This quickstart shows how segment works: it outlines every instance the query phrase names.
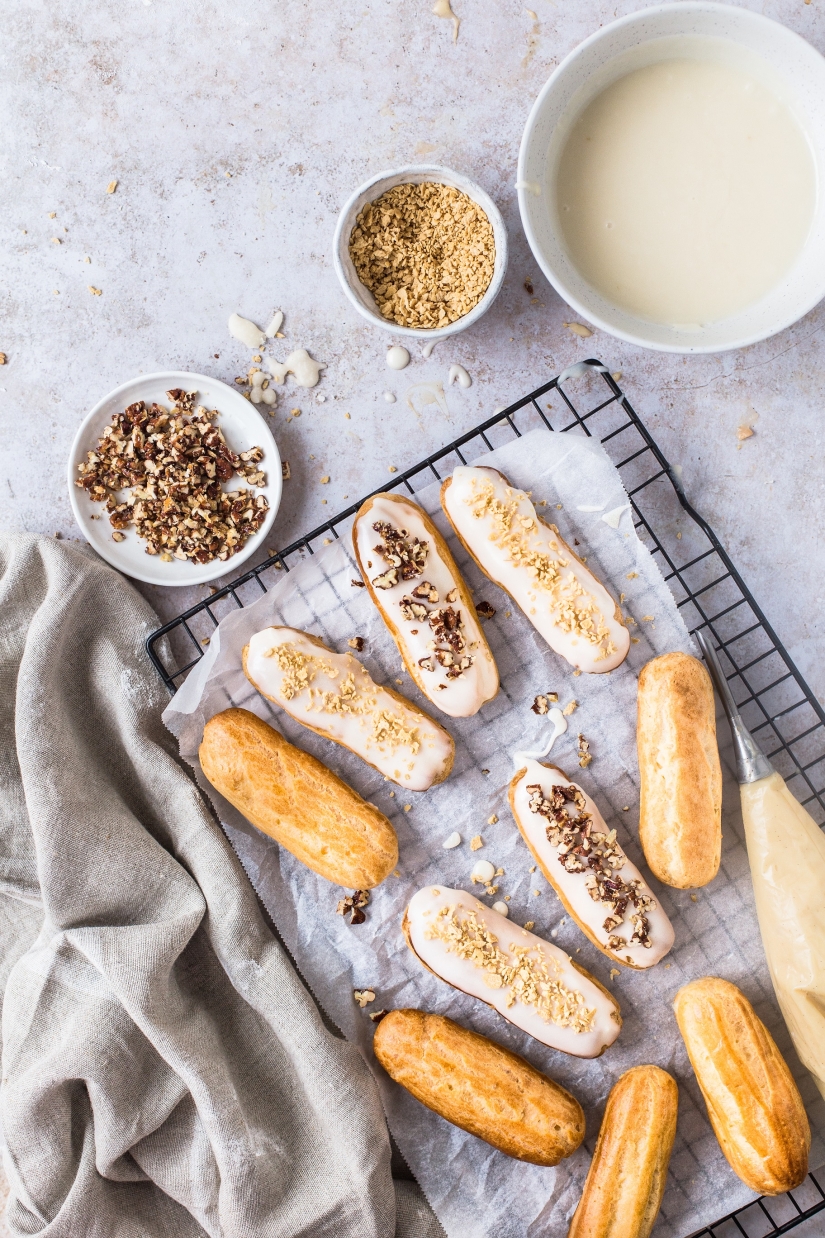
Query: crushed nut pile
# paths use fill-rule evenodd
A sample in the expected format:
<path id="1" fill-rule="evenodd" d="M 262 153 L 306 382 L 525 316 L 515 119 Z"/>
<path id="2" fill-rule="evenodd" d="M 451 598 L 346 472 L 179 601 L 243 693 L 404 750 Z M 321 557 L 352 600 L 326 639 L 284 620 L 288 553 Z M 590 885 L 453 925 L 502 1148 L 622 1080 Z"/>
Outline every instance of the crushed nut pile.
<path id="1" fill-rule="evenodd" d="M 146 542 L 146 553 L 169 563 L 173 558 L 201 563 L 227 559 L 238 552 L 263 523 L 269 506 L 265 495 L 244 488 L 225 493 L 221 484 L 237 474 L 253 486 L 265 484 L 265 474 L 259 467 L 264 453 L 258 445 L 238 455 L 229 448 L 220 429 L 212 422 L 218 413 L 194 404 L 197 393 L 174 389 L 167 392 L 172 408 L 137 401 L 112 418 L 95 450 L 78 467 L 77 486 L 85 490 L 93 502 L 105 502 L 115 541 L 124 541 L 124 530 L 131 525 Z M 118 497 L 122 490 L 130 491 L 124 500 Z"/>
<path id="2" fill-rule="evenodd" d="M 403 326 L 424 329 L 442 327 L 466 315 L 481 300 L 492 279 L 495 261 L 495 245 L 492 226 L 483 210 L 470 197 L 453 187 L 436 183 L 397 185 L 361 209 L 350 237 L 349 252 L 360 280 L 374 296 L 382 317 Z"/>
<path id="3" fill-rule="evenodd" d="M 617 873 L 626 864 L 626 856 L 616 840 L 616 830 L 606 834 L 593 830 L 592 816 L 586 809 L 586 799 L 581 789 L 575 786 L 553 785 L 546 797 L 540 784 L 527 785 L 530 811 L 547 819 L 546 836 L 551 845 L 558 850 L 558 860 L 568 873 L 589 872 L 585 883 L 592 900 L 606 905 L 610 911 L 602 927 L 609 934 L 607 944 L 611 951 L 637 945 L 650 949 L 649 922 L 646 913 L 655 907 L 654 900 L 642 892 L 638 880 L 624 881 Z M 632 933 L 628 940 L 619 936 L 614 931 L 626 921 L 629 907 Z"/>
<path id="4" fill-rule="evenodd" d="M 511 945 L 506 953 L 501 947 L 496 937 L 485 924 L 479 921 L 475 910 L 467 911 L 460 919 L 456 907 L 442 906 L 434 923 L 426 931 L 426 938 L 442 940 L 450 951 L 482 968 L 486 985 L 491 988 L 508 990 L 506 1004 L 508 1008 L 517 1003 L 533 1007 L 543 1019 L 563 1027 L 569 1027 L 579 1033 L 590 1031 L 595 1017 L 595 1009 L 588 1008 L 581 991 L 568 989 L 558 978 L 559 965 L 538 947 Z"/>

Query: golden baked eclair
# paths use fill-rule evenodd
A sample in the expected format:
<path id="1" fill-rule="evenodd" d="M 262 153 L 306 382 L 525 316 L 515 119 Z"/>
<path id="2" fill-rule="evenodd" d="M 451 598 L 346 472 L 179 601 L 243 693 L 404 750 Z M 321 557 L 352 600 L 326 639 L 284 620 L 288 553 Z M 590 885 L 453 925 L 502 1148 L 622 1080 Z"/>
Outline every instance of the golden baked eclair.
<path id="1" fill-rule="evenodd" d="M 555 766 L 518 754 L 516 763 L 521 767 L 510 782 L 509 800 L 514 819 L 530 851 L 570 916 L 588 937 L 609 958 L 631 968 L 646 969 L 655 965 L 671 950 L 675 932 L 666 914 L 639 870 L 624 852 L 614 830 L 609 830 L 592 798 Z"/>
<path id="2" fill-rule="evenodd" d="M 641 670 L 638 688 L 637 744 L 640 775 L 640 840 L 649 866 L 659 880 L 676 888 L 700 887 L 710 882 L 718 871 L 721 855 L 721 822 L 722 776 L 716 737 L 714 692 L 709 674 L 702 663 L 686 653 L 672 652 L 650 660 Z"/>
<path id="3" fill-rule="evenodd" d="M 777 1195 L 799 1186 L 807 1174 L 811 1138 L 808 1120 L 796 1083 L 776 1044 L 744 994 L 731 982 L 708 976 L 685 985 L 676 995 L 674 1006 L 677 1022 L 707 1106 L 708 1116 L 722 1150 L 735 1173 L 758 1194 Z"/>
<path id="4" fill-rule="evenodd" d="M 272 626 L 254 634 L 243 651 L 243 669 L 254 688 L 304 726 L 354 752 L 384 776 L 410 790 L 422 791 L 445 779 L 453 766 L 455 747 L 451 736 L 439 723 L 392 688 L 376 684 L 362 664 L 350 653 L 339 654 L 327 648 L 320 639 L 293 627 Z"/>
<path id="5" fill-rule="evenodd" d="M 390 1011 L 378 1024 L 373 1045 L 377 1059 L 390 1076 L 427 1107 L 460 1128 L 480 1138 L 513 1158 L 544 1166 L 553 1166 L 576 1150 L 584 1138 L 585 1120 L 581 1106 L 567 1091 L 510 1050 L 441 1016 L 411 1009 Z"/>
<path id="6" fill-rule="evenodd" d="M 376 807 L 368 803 L 313 756 L 297 748 L 248 710 L 230 708 L 214 716 L 206 725 L 198 756 L 205 776 L 221 795 L 257 828 L 274 839 L 308 867 L 332 883 L 358 890 L 373 888 L 389 875 L 398 861 L 397 837 L 391 824 Z"/>
<path id="7" fill-rule="evenodd" d="M 665 1071 L 654 1065 L 639 1065 L 624 1073 L 615 1084 L 609 1095 L 594 1154 L 580 1201 L 571 1222 L 567 1238 L 648 1238 L 661 1205 L 676 1128 L 679 1090 L 674 1079 Z"/>
<path id="8" fill-rule="evenodd" d="M 512 486 L 497 469 L 481 466 L 459 466 L 441 487 L 441 505 L 460 540 L 484 573 L 509 594 L 553 650 L 577 668 L 590 673 L 606 673 L 625 661 L 631 638 L 615 599 L 587 566 L 563 540 L 556 527 L 541 520 L 528 494 Z"/>
<path id="9" fill-rule="evenodd" d="M 447 716 L 464 717 L 476 714 L 483 703 L 495 697 L 499 686 L 498 670 L 481 627 L 471 595 L 440 532 L 425 511 L 410 499 L 388 493 L 373 496 L 361 506 L 353 525 L 353 547 L 360 570 L 371 597 L 393 637 L 410 674 L 424 695 Z"/>

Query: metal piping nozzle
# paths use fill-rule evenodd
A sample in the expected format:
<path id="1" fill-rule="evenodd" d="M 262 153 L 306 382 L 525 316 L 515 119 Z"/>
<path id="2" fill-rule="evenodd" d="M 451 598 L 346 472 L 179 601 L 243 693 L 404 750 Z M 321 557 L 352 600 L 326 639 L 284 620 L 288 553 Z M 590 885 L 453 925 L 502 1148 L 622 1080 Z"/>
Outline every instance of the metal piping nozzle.
<path id="1" fill-rule="evenodd" d="M 761 751 L 743 722 L 719 662 L 715 649 L 704 632 L 698 631 L 692 634 L 701 647 L 708 669 L 729 721 L 732 733 L 736 762 L 737 781 L 741 784 L 752 783 L 767 777 L 774 772 L 773 767 Z"/>

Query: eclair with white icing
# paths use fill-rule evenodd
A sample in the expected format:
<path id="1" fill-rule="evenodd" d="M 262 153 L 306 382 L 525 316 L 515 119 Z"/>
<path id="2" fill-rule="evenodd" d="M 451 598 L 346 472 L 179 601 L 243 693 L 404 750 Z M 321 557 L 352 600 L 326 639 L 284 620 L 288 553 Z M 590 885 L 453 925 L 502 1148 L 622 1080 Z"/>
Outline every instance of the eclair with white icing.
<path id="1" fill-rule="evenodd" d="M 358 565 L 371 597 L 393 637 L 409 673 L 425 696 L 449 717 L 471 717 L 498 692 L 499 678 L 495 661 L 484 636 L 472 598 L 443 537 L 427 514 L 411 500 L 390 494 L 378 494 L 364 502 L 353 524 L 353 545 Z"/>
<path id="2" fill-rule="evenodd" d="M 455 747 L 451 736 L 442 726 L 392 688 L 376 684 L 362 664 L 351 653 L 339 654 L 329 649 L 318 638 L 294 628 L 279 626 L 256 632 L 243 651 L 243 670 L 255 688 L 297 721 L 323 736 L 351 750 L 386 777 L 409 790 L 422 791 L 446 779 L 452 767 Z"/>
<path id="3" fill-rule="evenodd" d="M 590 974 L 576 964 L 564 951 L 516 924 L 464 891 L 429 885 L 415 893 L 404 915 L 403 930 L 409 947 L 423 965 L 448 984 L 485 1002 L 510 1022 L 547 1046 L 585 1059 L 600 1056 L 617 1038 L 622 1022 L 616 1000 Z"/>
<path id="4" fill-rule="evenodd" d="M 612 960 L 635 969 L 649 969 L 666 955 L 674 943 L 674 928 L 636 866 L 628 859 L 616 838 L 616 830 L 609 830 L 593 800 L 556 767 L 518 756 L 519 770 L 510 783 L 509 798 L 515 821 L 531 853 L 567 911 L 590 940 Z"/>
<path id="5" fill-rule="evenodd" d="M 442 483 L 441 504 L 456 533 L 483 572 L 510 595 L 554 651 L 576 667 L 588 673 L 606 673 L 623 663 L 629 649 L 630 637 L 617 603 L 597 578 L 564 541 L 555 526 L 540 519 L 528 494 L 512 486 L 500 472 L 490 467 L 460 466 Z"/>

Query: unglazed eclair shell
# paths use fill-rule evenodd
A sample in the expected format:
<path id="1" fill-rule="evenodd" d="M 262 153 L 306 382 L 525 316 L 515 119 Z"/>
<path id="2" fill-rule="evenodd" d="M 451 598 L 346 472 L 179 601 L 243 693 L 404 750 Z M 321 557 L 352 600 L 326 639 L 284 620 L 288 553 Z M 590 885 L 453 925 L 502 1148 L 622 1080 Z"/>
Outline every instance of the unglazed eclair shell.
<path id="1" fill-rule="evenodd" d="M 498 470 L 482 466 L 460 466 L 444 481 L 441 491 L 442 507 L 461 541 L 484 573 L 508 593 L 555 652 L 586 673 L 606 673 L 624 662 L 631 640 L 617 603 L 598 579 L 564 541 L 555 527 L 540 519 L 528 494 L 510 485 Z M 486 497 L 496 506 L 496 513 L 482 509 Z"/>
<path id="2" fill-rule="evenodd" d="M 611 911 L 610 907 L 592 899 L 586 887 L 592 871 L 586 867 L 582 872 L 568 872 L 559 861 L 559 851 L 547 838 L 548 818 L 530 811 L 530 786 L 540 785 L 543 795 L 548 796 L 553 786 L 574 787 L 584 797 L 584 811 L 590 814 L 595 832 L 610 833 L 596 804 L 579 785 L 570 781 L 557 767 L 519 756 L 520 768 L 510 783 L 509 800 L 515 821 L 534 858 L 569 914 L 591 941 L 611 959 L 631 968 L 642 970 L 652 967 L 666 955 L 673 945 L 674 933 L 671 923 L 636 866 L 625 856 L 623 865 L 612 871 L 625 882 L 639 881 L 639 893 L 652 900 L 654 906 L 645 913 L 649 924 L 650 948 L 639 944 L 617 947 L 609 945 L 610 936 L 627 939 L 632 935 L 632 906 L 628 907 L 626 920 L 609 931 L 603 925 Z"/>
<path id="3" fill-rule="evenodd" d="M 809 1123 L 796 1083 L 774 1040 L 743 993 L 735 985 L 723 979 L 707 977 L 689 983 L 677 992 L 674 1005 L 677 1022 L 707 1106 L 708 1116 L 722 1150 L 735 1173 L 758 1194 L 777 1195 L 798 1187 L 806 1177 L 811 1139 Z"/>
<path id="4" fill-rule="evenodd" d="M 214 716 L 206 725 L 198 756 L 205 776 L 218 792 L 257 828 L 274 839 L 308 867 L 331 882 L 353 889 L 370 889 L 384 880 L 397 864 L 398 844 L 392 825 L 376 807 L 368 803 L 314 757 L 293 746 L 274 729 L 247 710 L 230 708 Z"/>
<path id="5" fill-rule="evenodd" d="M 722 777 L 716 734 L 714 693 L 710 677 L 702 662 L 689 655 L 678 651 L 655 658 L 642 667 L 638 688 L 637 744 L 640 775 L 640 838 L 647 862 L 660 881 L 680 889 L 704 886 L 715 877 L 720 864 L 722 831 L 721 823 Z"/>
<path id="6" fill-rule="evenodd" d="M 340 654 L 328 649 L 318 638 L 294 628 L 279 626 L 256 632 L 243 651 L 243 669 L 254 688 L 309 729 L 350 749 L 383 775 L 409 790 L 423 791 L 446 778 L 452 767 L 455 749 L 453 739 L 444 728 L 394 689 L 376 684 L 365 669 L 351 653 Z M 281 648 L 295 665 L 282 669 L 276 656 Z M 307 679 L 297 679 L 306 670 Z M 330 707 L 329 697 L 337 698 Z"/>
<path id="7" fill-rule="evenodd" d="M 654 1065 L 638 1065 L 622 1075 L 611 1090 L 582 1196 L 571 1222 L 567 1238 L 649 1238 L 662 1201 L 676 1128 L 679 1090 L 674 1079 L 665 1071 Z"/>
<path id="8" fill-rule="evenodd" d="M 584 1112 L 573 1096 L 512 1051 L 441 1016 L 407 1008 L 391 1012 L 379 1022 L 374 1039 L 375 1056 L 388 1074 L 424 1105 L 458 1127 L 482 1139 L 509 1156 L 538 1165 L 553 1166 L 576 1150 L 585 1136 Z"/>
<path id="9" fill-rule="evenodd" d="M 485 1002 L 514 1025 L 550 1047 L 585 1059 L 600 1056 L 615 1040 L 622 1024 L 618 1004 L 602 985 L 558 947 L 529 932 L 464 891 L 431 885 L 420 889 L 410 901 L 402 926 L 409 948 L 426 968 L 450 985 Z M 534 1004 L 521 998 L 513 984 L 498 983 L 522 955 L 527 973 L 539 983 L 561 985 L 556 1002 L 559 1018 L 547 1018 Z M 469 928 L 465 955 L 478 940 L 477 926 L 486 931 L 485 961 L 477 963 L 470 957 L 463 957 L 455 942 L 444 939 L 460 927 Z M 523 990 L 524 972 L 511 977 Z"/>
<path id="10" fill-rule="evenodd" d="M 391 494 L 380 494 L 367 500 L 358 512 L 353 527 L 353 545 L 358 565 L 371 597 L 390 631 L 410 674 L 424 695 L 447 716 L 462 717 L 474 715 L 484 703 L 496 695 L 499 685 L 498 671 L 480 624 L 472 598 L 446 543 L 427 513 L 411 500 Z M 385 578 L 390 565 L 375 549 L 383 540 L 372 524 L 381 522 L 390 524 L 427 544 L 426 559 L 419 574 L 385 588 L 374 585 L 375 580 Z M 472 658 L 472 664 L 457 677 L 448 677 L 448 667 L 441 665 L 430 647 L 434 640 L 434 633 L 427 618 L 405 618 L 401 608 L 401 599 L 409 599 L 418 608 L 434 613 L 448 605 L 461 616 L 461 634 L 465 648 L 461 655 L 452 653 L 445 641 L 441 641 L 442 652 L 456 660 L 461 656 Z M 414 597 L 413 591 L 426 582 L 432 585 L 437 598 Z"/>

